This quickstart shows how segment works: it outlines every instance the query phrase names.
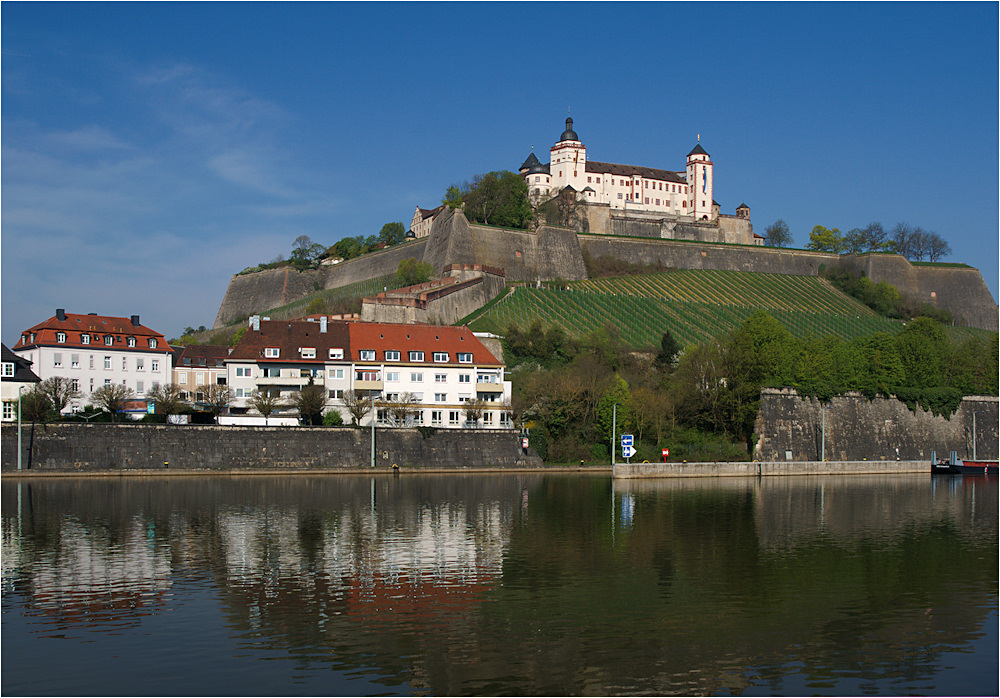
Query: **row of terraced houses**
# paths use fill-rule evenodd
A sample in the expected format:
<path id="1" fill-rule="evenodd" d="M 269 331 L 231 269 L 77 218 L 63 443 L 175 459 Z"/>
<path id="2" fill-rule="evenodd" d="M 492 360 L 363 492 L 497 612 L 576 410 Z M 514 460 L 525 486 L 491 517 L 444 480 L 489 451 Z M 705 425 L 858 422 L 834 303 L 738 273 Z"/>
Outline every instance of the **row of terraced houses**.
<path id="1" fill-rule="evenodd" d="M 342 321 L 320 316 L 297 320 L 272 321 L 258 316 L 250 317 L 246 334 L 232 347 L 203 346 L 171 347 L 162 334 L 141 324 L 137 314 L 129 318 L 69 313 L 59 308 L 54 316 L 24 331 L 11 351 L 4 351 L 4 386 L 27 368 L 41 381 L 56 375 L 68 379 L 80 394 L 65 411 L 77 411 L 89 402 L 90 395 L 101 386 L 118 382 L 131 390 L 135 396 L 125 411 L 135 419 L 156 409 L 144 397 L 149 388 L 172 382 L 191 405 L 197 409 L 213 384 L 229 387 L 231 402 L 220 422 L 230 424 L 297 424 L 292 399 L 308 384 L 321 386 L 327 399 L 323 412 L 338 411 L 347 423 L 351 422 L 346 400 L 369 397 L 376 406 L 376 418 L 380 424 L 400 424 L 389 405 L 407 402 L 406 426 L 513 428 L 509 417 L 510 381 L 505 378 L 503 362 L 467 327 Z M 279 407 L 268 421 L 255 411 L 251 398 L 259 390 L 279 398 Z M 4 421 L 16 418 L 13 398 L 4 390 Z M 366 413 L 360 424 L 370 424 L 372 416 Z"/>

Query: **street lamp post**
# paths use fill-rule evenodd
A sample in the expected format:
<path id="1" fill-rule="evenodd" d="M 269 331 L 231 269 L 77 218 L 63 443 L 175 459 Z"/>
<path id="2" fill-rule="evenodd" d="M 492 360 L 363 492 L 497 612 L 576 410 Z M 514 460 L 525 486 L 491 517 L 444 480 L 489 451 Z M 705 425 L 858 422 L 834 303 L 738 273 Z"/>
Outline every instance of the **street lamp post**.
<path id="1" fill-rule="evenodd" d="M 17 463 L 17 470 L 21 471 L 22 467 L 22 412 L 21 399 L 22 391 L 26 386 L 18 386 L 18 437 L 17 446 L 18 450 Z"/>
<path id="2" fill-rule="evenodd" d="M 611 433 L 611 442 L 610 446 L 611 454 L 611 464 L 613 468 L 615 464 L 615 446 L 617 415 L 617 407 L 620 405 L 616 402 L 613 406 L 613 417 Z"/>
<path id="3" fill-rule="evenodd" d="M 972 435 L 973 449 L 973 456 L 972 460 L 975 461 L 977 460 L 976 435 L 976 415 L 981 412 L 973 411 L 973 431 Z"/>
<path id="4" fill-rule="evenodd" d="M 372 420 L 371 427 L 371 444 L 370 467 L 374 469 L 375 467 L 375 424 L 377 416 L 375 401 L 375 396 L 374 391 L 371 394 L 371 416 Z"/>

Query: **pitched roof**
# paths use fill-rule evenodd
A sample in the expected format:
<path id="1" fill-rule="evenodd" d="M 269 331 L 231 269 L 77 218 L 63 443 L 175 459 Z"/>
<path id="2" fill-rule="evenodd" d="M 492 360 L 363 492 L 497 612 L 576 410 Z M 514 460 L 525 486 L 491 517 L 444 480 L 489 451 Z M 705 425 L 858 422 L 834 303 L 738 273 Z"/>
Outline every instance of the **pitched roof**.
<path id="1" fill-rule="evenodd" d="M 327 322 L 327 332 L 321 332 L 321 323 L 300 320 L 292 321 L 282 321 L 260 321 L 260 330 L 249 329 L 227 356 L 227 361 L 244 360 L 266 362 L 296 362 L 319 363 L 329 360 L 329 348 L 343 348 L 345 357 L 349 356 L 350 348 L 350 337 L 346 327 L 357 323 L 337 321 Z M 298 350 L 304 347 L 316 349 L 316 356 L 312 359 L 303 358 Z M 279 356 L 275 358 L 264 357 L 264 348 L 279 348 Z"/>
<path id="2" fill-rule="evenodd" d="M 350 322 L 351 359 L 358 361 L 361 349 L 373 349 L 380 353 L 386 349 L 401 351 L 401 363 L 407 363 L 408 351 L 424 351 L 425 361 L 414 365 L 433 365 L 433 352 L 448 352 L 448 362 L 437 365 L 458 365 L 458 353 L 473 353 L 473 364 L 483 366 L 503 366 L 502 362 L 495 357 L 467 327 L 410 324 Z"/>
<path id="3" fill-rule="evenodd" d="M 103 342 L 105 337 L 112 335 L 114 343 L 107 347 L 118 350 L 137 350 L 170 353 L 171 349 L 163 335 L 139 323 L 139 315 L 129 318 L 91 314 L 80 314 L 66 313 L 60 309 L 54 316 L 25 330 L 13 348 L 21 349 L 37 346 L 62 346 L 80 348 L 94 348 L 97 342 Z M 136 338 L 136 347 L 127 347 L 126 337 Z M 66 333 L 65 342 L 56 341 L 59 332 Z M 83 343 L 82 335 L 88 335 L 92 341 L 87 344 Z M 155 340 L 155 347 L 150 347 L 148 341 Z M 33 342 L 30 337 L 32 333 L 36 335 Z"/>
<path id="4" fill-rule="evenodd" d="M 597 161 L 586 161 L 585 171 L 596 173 L 630 177 L 636 175 L 645 178 L 683 184 L 687 183 L 685 177 L 676 172 L 652 168 L 601 162 Z"/>
<path id="5" fill-rule="evenodd" d="M 32 362 L 15 354 L 4 344 L 0 344 L 0 351 L 3 363 L 13 363 L 15 366 L 15 372 L 13 376 L 3 376 L 2 381 L 21 382 L 40 382 L 41 379 L 30 369 Z"/>
<path id="6" fill-rule="evenodd" d="M 709 155 L 702 147 L 699 142 L 688 154 L 688 158 L 689 157 L 696 154 L 702 154 L 707 156 Z"/>
<path id="7" fill-rule="evenodd" d="M 229 355 L 229 347 L 214 345 L 190 345 L 181 347 L 174 352 L 173 364 L 174 368 L 182 368 L 190 366 L 199 367 L 220 367 L 224 365 L 224 361 Z"/>

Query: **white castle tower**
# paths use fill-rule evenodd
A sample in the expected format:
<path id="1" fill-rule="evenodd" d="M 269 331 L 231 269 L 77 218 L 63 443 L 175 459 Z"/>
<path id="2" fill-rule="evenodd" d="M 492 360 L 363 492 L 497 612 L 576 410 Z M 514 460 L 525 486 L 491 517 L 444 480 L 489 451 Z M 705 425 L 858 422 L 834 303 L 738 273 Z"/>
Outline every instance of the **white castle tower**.
<path id="1" fill-rule="evenodd" d="M 689 198 L 688 211 L 697 220 L 713 220 L 713 164 L 708 153 L 701 146 L 699 142 L 687 156 L 687 180 L 689 187 Z"/>

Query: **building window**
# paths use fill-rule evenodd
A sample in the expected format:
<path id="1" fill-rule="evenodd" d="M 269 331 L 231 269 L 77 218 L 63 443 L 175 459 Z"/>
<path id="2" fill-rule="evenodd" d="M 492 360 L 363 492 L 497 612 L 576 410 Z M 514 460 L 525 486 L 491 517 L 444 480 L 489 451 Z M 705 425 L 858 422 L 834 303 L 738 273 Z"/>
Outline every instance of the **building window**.
<path id="1" fill-rule="evenodd" d="M 344 368 L 338 368 L 336 369 L 328 369 L 328 377 L 334 379 L 344 379 Z"/>
<path id="2" fill-rule="evenodd" d="M 387 382 L 399 382 L 399 372 L 392 371 L 394 372 L 386 372 L 385 377 Z"/>
<path id="3" fill-rule="evenodd" d="M 4 401 L 3 404 L 3 421 L 11 421 L 16 418 L 14 406 L 16 403 Z"/>
<path id="4" fill-rule="evenodd" d="M 251 377 L 251 367 L 236 367 L 235 372 L 236 377 Z"/>
<path id="5" fill-rule="evenodd" d="M 300 349 L 301 354 L 302 358 L 309 359 L 316 358 L 316 348 L 305 347 Z"/>
<path id="6" fill-rule="evenodd" d="M 196 374 L 196 385 L 200 386 L 205 384 L 205 374 L 201 372 L 200 372 Z"/>
<path id="7" fill-rule="evenodd" d="M 431 422 L 432 426 L 438 426 L 442 425 L 442 411 L 435 410 L 431 412 Z"/>
<path id="8" fill-rule="evenodd" d="M 422 382 L 423 378 L 422 372 L 417 373 L 410 373 L 410 381 L 416 383 Z"/>
<path id="9" fill-rule="evenodd" d="M 494 422 L 494 412 L 484 412 L 483 416 L 483 420 L 484 426 L 492 426 Z"/>
<path id="10" fill-rule="evenodd" d="M 447 374 L 434 374 L 434 378 L 436 383 L 446 383 L 447 381 Z"/>
<path id="11" fill-rule="evenodd" d="M 329 358 L 331 359 L 342 360 L 344 357 L 344 352 L 342 348 L 330 348 L 329 351 Z"/>
<path id="12" fill-rule="evenodd" d="M 434 394 L 435 398 L 435 402 L 446 402 L 446 393 L 436 393 Z"/>
<path id="13" fill-rule="evenodd" d="M 473 353 L 458 353 L 458 363 L 473 363 Z"/>
<path id="14" fill-rule="evenodd" d="M 133 337 L 128 337 L 126 341 L 128 347 L 135 347 L 136 345 L 136 339 Z"/>
<path id="15" fill-rule="evenodd" d="M 441 363 L 447 363 L 449 360 L 449 354 L 446 352 L 433 352 L 433 358 L 434 362 Z"/>
<path id="16" fill-rule="evenodd" d="M 90 341 L 90 335 L 88 334 L 82 334 L 81 336 L 81 340 L 82 344 L 87 345 L 89 345 Z"/>
<path id="17" fill-rule="evenodd" d="M 414 362 L 424 362 L 424 351 L 409 351 L 409 361 Z"/>
<path id="18" fill-rule="evenodd" d="M 388 361 L 400 361 L 400 351 L 396 350 L 387 350 L 384 352 L 385 360 Z"/>
<path id="19" fill-rule="evenodd" d="M 239 398 L 243 398 L 244 396 L 244 389 L 242 388 L 236 388 L 235 391 L 235 397 Z"/>
<path id="20" fill-rule="evenodd" d="M 106 370 L 110 370 L 111 368 L 111 357 L 109 356 L 104 356 L 104 362 L 103 360 L 104 369 Z"/>
<path id="21" fill-rule="evenodd" d="M 2 375 L 5 377 L 11 377 L 15 375 L 15 364 L 12 362 L 4 362 L 3 364 Z"/>
<path id="22" fill-rule="evenodd" d="M 645 197 L 644 202 L 645 204 L 649 204 L 650 203 L 650 199 L 647 197 Z"/>
<path id="23" fill-rule="evenodd" d="M 264 354 L 265 358 L 278 358 L 280 354 L 280 349 L 276 347 L 265 347 Z"/>
<path id="24" fill-rule="evenodd" d="M 470 377 L 471 379 L 470 374 L 459 374 L 459 383 L 469 383 L 471 382 Z"/>
<path id="25" fill-rule="evenodd" d="M 329 399 L 342 399 L 344 390 L 340 389 L 332 389 L 328 391 Z"/>
<path id="26" fill-rule="evenodd" d="M 150 338 L 148 341 L 148 347 L 154 349 L 157 347 L 157 340 L 154 338 Z"/>
<path id="27" fill-rule="evenodd" d="M 449 411 L 449 424 L 454 426 L 459 424 L 459 411 Z"/>
<path id="28" fill-rule="evenodd" d="M 137 358 L 136 361 L 136 370 L 139 371 L 143 371 L 144 369 L 144 359 L 142 358 Z"/>
<path id="29" fill-rule="evenodd" d="M 587 182 L 590 183 L 591 183 L 592 179 L 589 175 L 587 178 Z"/>
<path id="30" fill-rule="evenodd" d="M 127 357 L 122 356 L 122 369 L 123 371 L 127 371 Z"/>
<path id="31" fill-rule="evenodd" d="M 359 351 L 359 361 L 376 361 L 376 354 L 375 350 L 371 349 L 363 349 Z"/>
<path id="32" fill-rule="evenodd" d="M 136 392 L 140 394 L 144 392 L 144 382 L 142 381 L 137 381 L 136 386 Z"/>
<path id="33" fill-rule="evenodd" d="M 186 372 L 182 372 L 178 374 L 178 384 L 182 384 L 182 385 L 187 383 L 187 374 Z"/>
<path id="34" fill-rule="evenodd" d="M 114 340 L 113 336 L 109 335 L 105 335 L 105 343 L 108 347 L 112 345 Z"/>
<path id="35" fill-rule="evenodd" d="M 655 201 L 655 205 L 659 206 L 660 204 L 660 200 L 658 197 Z"/>
<path id="36" fill-rule="evenodd" d="M 280 378 L 280 368 L 269 367 L 265 367 L 262 371 L 262 376 L 266 378 L 267 377 Z"/>
<path id="37" fill-rule="evenodd" d="M 477 374 L 477 383 L 497 383 L 496 376 L 491 374 Z"/>
<path id="38" fill-rule="evenodd" d="M 623 194 L 619 192 L 617 195 L 618 200 L 623 198 Z"/>
<path id="39" fill-rule="evenodd" d="M 380 372 L 377 370 L 357 370 L 355 378 L 358 381 L 380 381 Z"/>
<path id="40" fill-rule="evenodd" d="M 66 341 L 66 334 L 63 332 L 57 332 L 56 337 L 58 343 L 65 343 Z"/>
<path id="41" fill-rule="evenodd" d="M 158 372 L 159 368 L 159 362 L 157 359 L 153 359 L 152 361 L 151 359 L 151 371 L 156 372 Z"/>

